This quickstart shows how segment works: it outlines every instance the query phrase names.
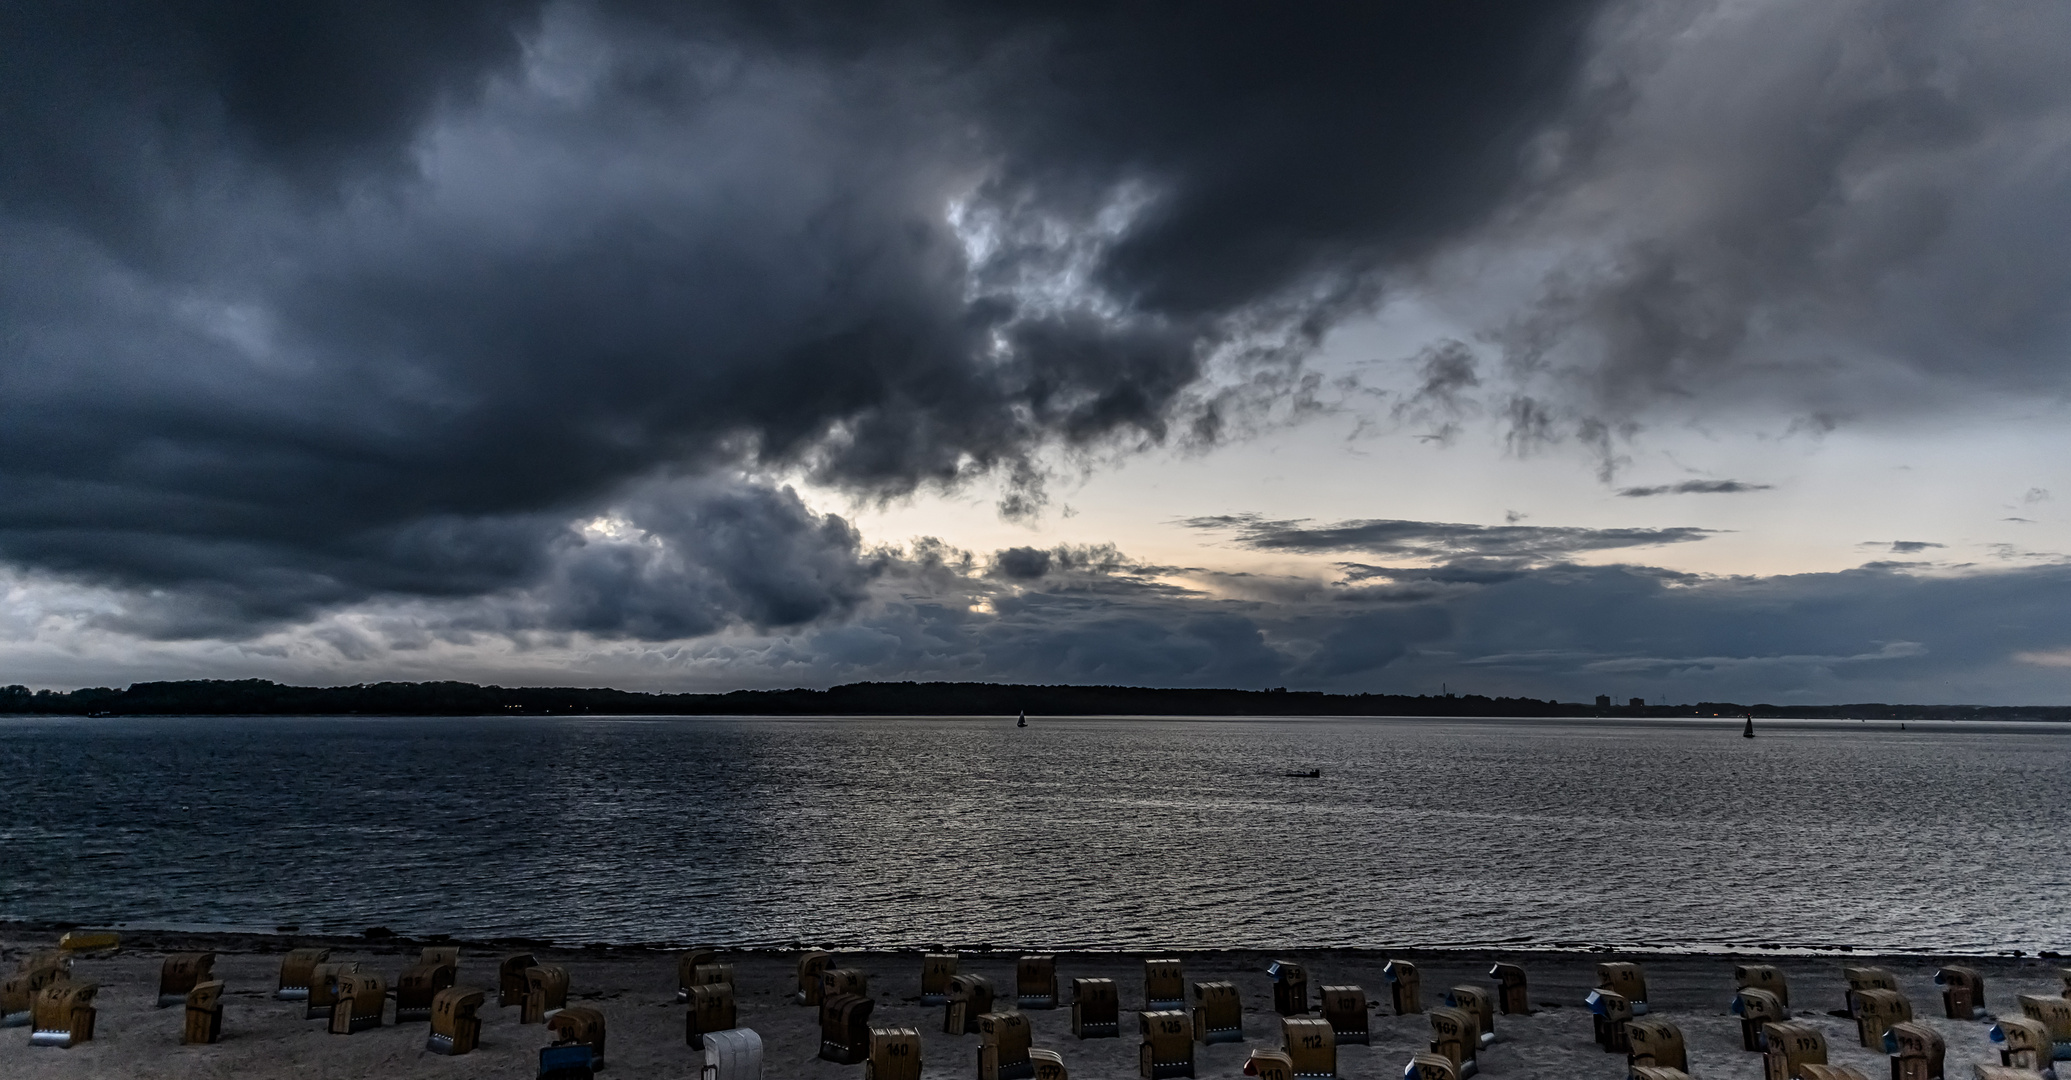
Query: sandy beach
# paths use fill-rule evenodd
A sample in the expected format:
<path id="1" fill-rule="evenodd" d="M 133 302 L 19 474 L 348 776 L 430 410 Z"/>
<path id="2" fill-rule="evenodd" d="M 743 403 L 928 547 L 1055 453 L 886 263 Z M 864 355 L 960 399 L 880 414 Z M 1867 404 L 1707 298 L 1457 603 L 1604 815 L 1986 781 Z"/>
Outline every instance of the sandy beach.
<path id="1" fill-rule="evenodd" d="M 329 946 L 335 960 L 356 960 L 394 979 L 417 955 L 417 942 L 135 932 L 112 954 L 77 958 L 73 976 L 100 984 L 94 1040 L 69 1049 L 30 1046 L 27 1028 L 0 1029 L 0 1076 L 25 1080 L 67 1077 L 209 1078 L 422 1077 L 483 1078 L 533 1076 L 538 1049 L 551 1041 L 543 1027 L 520 1025 L 518 1008 L 498 1009 L 493 992 L 499 958 L 521 950 L 570 970 L 570 1003 L 600 1008 L 608 1018 L 608 1074 L 626 1077 L 696 1077 L 702 1055 L 685 1044 L 682 1007 L 676 1005 L 674 955 L 646 949 L 557 950 L 506 943 L 464 944 L 460 983 L 491 990 L 478 1051 L 449 1058 L 425 1051 L 426 1023 L 389 1024 L 350 1036 L 330 1035 L 321 1022 L 304 1019 L 302 1003 L 274 1000 L 280 956 L 288 947 Z M 1430 1036 L 1426 1015 L 1393 1016 L 1380 968 L 1392 954 L 1419 964 L 1427 1008 L 1452 985 L 1487 986 L 1490 963 L 1503 959 L 1526 966 L 1536 1015 L 1497 1017 L 1498 1042 L 1483 1052 L 1482 1072 L 1503 1079 L 1624 1077 L 1624 1058 L 1596 1047 L 1583 1001 L 1601 959 L 1637 960 L 1646 966 L 1653 1016 L 1677 1022 L 1686 1037 L 1693 1075 L 1720 1080 L 1761 1077 L 1760 1058 L 1741 1049 L 1737 1019 L 1729 1015 L 1734 957 L 1553 953 L 1298 951 L 1179 952 L 1188 981 L 1231 980 L 1243 991 L 1246 1042 L 1196 1048 L 1198 1076 L 1238 1076 L 1252 1048 L 1277 1048 L 1281 1036 L 1265 966 L 1277 957 L 1305 964 L 1312 986 L 1359 984 L 1371 1000 L 1372 1044 L 1339 1047 L 1338 1076 L 1392 1079 Z M 1948 957 L 1856 956 L 1769 958 L 1788 974 L 1793 1013 L 1827 1033 L 1834 1063 L 1854 1065 L 1873 1077 L 1889 1072 L 1884 1054 L 1859 1047 L 1852 1022 L 1827 1013 L 1843 1004 L 1842 965 L 1876 964 L 1896 971 L 1918 1017 L 1939 1030 L 1948 1044 L 1948 1076 L 1968 1077 L 1972 1062 L 1997 1062 L 1984 1023 L 1944 1020 L 1933 972 Z M 740 1024 L 763 1035 L 768 1078 L 860 1077 L 863 1067 L 819 1061 L 816 1010 L 793 1004 L 795 953 L 721 953 L 736 969 Z M 1071 1035 L 1069 1008 L 1030 1011 L 1036 1046 L 1060 1052 L 1076 1079 L 1136 1077 L 1134 1011 L 1142 1007 L 1142 954 L 1059 954 L 1057 975 L 1067 992 L 1072 977 L 1113 977 L 1121 991 L 1123 1038 L 1080 1040 Z M 841 962 L 869 972 L 875 1026 L 912 1026 L 922 1031 L 926 1077 L 974 1077 L 978 1035 L 945 1035 L 942 1008 L 920 1004 L 918 953 L 846 953 Z M 181 1008 L 155 1008 L 156 982 L 165 954 L 216 950 L 216 975 L 227 983 L 223 1041 L 215 1045 L 181 1046 Z M 2058 994 L 2060 960 L 1970 957 L 1961 961 L 1984 971 L 1991 1010 L 2012 1010 L 2016 993 Z M 55 945 L 56 931 L 0 929 L 0 962 L 9 972 L 28 951 Z M 964 952 L 960 970 L 989 976 L 997 987 L 1012 989 L 1015 953 Z"/>

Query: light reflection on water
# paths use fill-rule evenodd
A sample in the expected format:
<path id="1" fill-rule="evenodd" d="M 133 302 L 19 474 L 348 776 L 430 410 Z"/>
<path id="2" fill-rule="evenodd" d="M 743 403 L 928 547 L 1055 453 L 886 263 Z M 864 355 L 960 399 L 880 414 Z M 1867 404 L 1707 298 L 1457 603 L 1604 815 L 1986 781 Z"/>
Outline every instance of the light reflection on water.
<path id="1" fill-rule="evenodd" d="M 1023 730 L 1002 719 L 498 719 L 0 719 L 0 765 L 12 788 L 0 807 L 0 916 L 85 922 L 358 929 L 589 941 L 904 947 L 938 942 L 1055 948 L 1426 946 L 1829 947 L 1938 951 L 2062 948 L 2071 920 L 2057 900 L 2071 864 L 2065 777 L 2071 743 L 2052 726 L 1769 724 L 1750 742 L 1729 722 L 1039 719 Z M 1319 780 L 1282 775 L 1321 767 Z"/>

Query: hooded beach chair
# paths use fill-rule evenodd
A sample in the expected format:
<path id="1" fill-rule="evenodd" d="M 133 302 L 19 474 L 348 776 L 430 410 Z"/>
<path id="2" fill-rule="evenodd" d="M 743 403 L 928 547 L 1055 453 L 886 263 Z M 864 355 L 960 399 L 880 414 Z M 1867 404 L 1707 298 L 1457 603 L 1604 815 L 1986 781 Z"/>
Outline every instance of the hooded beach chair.
<path id="1" fill-rule="evenodd" d="M 735 1028 L 706 1035 L 699 1080 L 762 1080 L 764 1045 L 759 1034 L 750 1028 Z"/>
<path id="2" fill-rule="evenodd" d="M 1404 1080 L 1461 1080 L 1458 1067 L 1449 1057 L 1424 1051 L 1420 1051 L 1413 1055 L 1403 1071 Z"/>
<path id="3" fill-rule="evenodd" d="M 1689 1074 L 1680 1069 L 1660 1066 L 1629 1066 L 1628 1080 L 1692 1080 Z"/>
<path id="4" fill-rule="evenodd" d="M 1908 1021 L 1894 1024 L 1884 1033 L 1883 1048 L 1890 1058 L 1890 1080 L 1943 1080 L 1946 1050 L 1942 1036 L 1926 1024 Z"/>
<path id="5" fill-rule="evenodd" d="M 1035 1075 L 1035 1066 L 1030 1054 L 1032 1047 L 1032 1030 L 1028 1016 L 1018 1011 L 986 1013 L 980 1019 L 981 1042 L 977 1059 L 979 1080 L 1028 1080 Z"/>
<path id="6" fill-rule="evenodd" d="M 339 981 L 344 976 L 358 973 L 361 965 L 355 961 L 333 963 L 321 963 L 312 968 L 308 978 L 304 1015 L 305 1019 L 327 1019 L 333 1015 L 339 995 Z"/>
<path id="7" fill-rule="evenodd" d="M 1842 970 L 1847 987 L 1845 1002 L 1845 1010 L 1838 1015 L 1854 1018 L 1858 1013 L 1856 995 L 1863 990 L 1888 990 L 1895 991 L 1899 989 L 1897 977 L 1887 969 L 1872 967 L 1844 966 Z"/>
<path id="8" fill-rule="evenodd" d="M 1236 983 L 1225 981 L 1210 981 L 1193 983 L 1192 1033 L 1194 1041 L 1204 1044 L 1244 1041 L 1241 999 Z"/>
<path id="9" fill-rule="evenodd" d="M 520 1019 L 522 1024 L 545 1024 L 551 1015 L 565 1007 L 570 981 L 569 975 L 565 968 L 557 965 L 536 965 L 524 971 L 527 988 Z"/>
<path id="10" fill-rule="evenodd" d="M 858 968 L 847 967 L 825 969 L 820 976 L 820 998 L 821 1002 L 838 995 L 869 996 L 869 982 L 867 973 Z"/>
<path id="11" fill-rule="evenodd" d="M 1983 976 L 1976 968 L 1948 964 L 1935 972 L 1934 980 L 1941 986 L 1945 1015 L 1947 1019 L 1968 1020 L 1984 1019 L 1987 1014 Z"/>
<path id="12" fill-rule="evenodd" d="M 532 954 L 517 954 L 506 958 L 499 964 L 498 987 L 498 1007 L 523 1006 L 529 993 L 526 971 L 538 965 Z"/>
<path id="13" fill-rule="evenodd" d="M 222 996 L 225 984 L 220 980 L 209 980 L 195 984 L 183 998 L 184 1009 L 181 1041 L 182 1045 L 203 1045 L 216 1043 L 221 1039 L 223 1009 Z"/>
<path id="14" fill-rule="evenodd" d="M 1296 1080 L 1333 1080 L 1337 1075 L 1336 1041 L 1330 1022 L 1319 1017 L 1299 1016 L 1283 1016 L 1281 1020 L 1284 1052 L 1291 1061 Z"/>
<path id="15" fill-rule="evenodd" d="M 1019 1009 L 1053 1009 L 1057 1007 L 1058 987 L 1055 956 L 1046 954 L 1019 956 L 1016 967 L 1016 995 Z"/>
<path id="16" fill-rule="evenodd" d="M 1498 963 L 1491 966 L 1490 975 L 1497 985 L 1497 1001 L 1499 1009 L 1504 1015 L 1530 1015 L 1532 1011 L 1530 1007 L 1526 971 L 1521 965 L 1507 963 Z"/>
<path id="17" fill-rule="evenodd" d="M 1764 1031 L 1767 1025 L 1790 1020 L 1789 1012 L 1773 992 L 1755 987 L 1746 987 L 1737 991 L 1730 1007 L 1731 1013 L 1740 1019 L 1744 1051 L 1761 1052 L 1765 1050 Z"/>
<path id="18" fill-rule="evenodd" d="M 396 984 L 396 1023 L 430 1021 L 435 996 L 441 991 L 456 985 L 459 948 L 441 946 L 422 949 L 419 962 L 401 973 Z"/>
<path id="19" fill-rule="evenodd" d="M 603 1013 L 595 1008 L 584 1006 L 570 1006 L 557 1011 L 546 1023 L 556 1046 L 579 1045 L 587 1047 L 591 1053 L 591 1068 L 602 1068 L 605 1062 L 606 1042 L 606 1021 Z"/>
<path id="20" fill-rule="evenodd" d="M 1599 987 L 1591 990 L 1586 996 L 1583 1003 L 1591 1011 L 1594 1041 L 1608 1053 L 1629 1053 L 1626 1023 L 1634 1018 L 1631 1003 L 1622 995 L 1612 990 Z"/>
<path id="21" fill-rule="evenodd" d="M 2016 1001 L 2024 1017 L 2043 1024 L 2052 1043 L 2052 1060 L 2071 1060 L 2071 1001 L 2058 997 L 2035 995 L 2017 995 Z"/>
<path id="22" fill-rule="evenodd" d="M 952 977 L 945 1009 L 944 1029 L 946 1033 L 956 1035 L 977 1032 L 979 1017 L 993 1011 L 994 991 L 989 979 L 975 974 L 963 973 Z"/>
<path id="23" fill-rule="evenodd" d="M 1487 990 L 1476 986 L 1463 985 L 1450 988 L 1442 1000 L 1449 1007 L 1464 1010 L 1474 1015 L 1478 1022 L 1481 1045 L 1485 1047 L 1493 1043 L 1495 1038 L 1493 995 Z"/>
<path id="24" fill-rule="evenodd" d="M 330 1017 L 329 1031 L 334 1034 L 351 1034 L 382 1025 L 387 999 L 386 981 L 378 972 L 359 971 L 339 975 L 336 979 L 336 998 Z"/>
<path id="25" fill-rule="evenodd" d="M 176 953 L 168 956 L 161 967 L 157 999 L 157 1006 L 162 1008 L 185 1003 L 189 992 L 198 984 L 210 980 L 216 954 L 212 952 Z"/>
<path id="26" fill-rule="evenodd" d="M 1781 969 L 1771 965 L 1736 965 L 1733 969 L 1736 991 L 1749 988 L 1764 990 L 1775 996 L 1780 1003 L 1787 1008 L 1789 1004 L 1787 981 Z"/>
<path id="27" fill-rule="evenodd" d="M 1893 1025 L 1912 1020 L 1913 1015 L 1909 1000 L 1898 990 L 1864 989 L 1855 991 L 1857 1010 L 1858 1037 L 1862 1046 L 1872 1049 L 1881 1049 L 1884 1044 L 1884 1035 Z"/>
<path id="28" fill-rule="evenodd" d="M 874 1008 L 873 999 L 855 993 L 839 993 L 823 997 L 820 1007 L 820 1041 L 818 1055 L 821 1059 L 841 1064 L 860 1064 L 867 1058 L 870 1044 L 869 1020 Z"/>
<path id="29" fill-rule="evenodd" d="M 1272 982 L 1275 1012 L 1284 1017 L 1306 1015 L 1309 1011 L 1309 995 L 1307 974 L 1302 964 L 1288 960 L 1277 960 L 1268 965 L 1267 972 Z"/>
<path id="30" fill-rule="evenodd" d="M 870 1028 L 870 1048 L 864 1074 L 865 1080 L 921 1080 L 922 1062 L 920 1031 L 911 1027 Z"/>
<path id="31" fill-rule="evenodd" d="M 820 975 L 836 966 L 836 956 L 830 952 L 811 951 L 801 955 L 797 967 L 797 990 L 793 1000 L 799 1005 L 816 1006 L 821 1004 L 823 990 Z"/>
<path id="32" fill-rule="evenodd" d="M 1072 982 L 1073 995 L 1072 1008 L 1072 1033 L 1081 1040 L 1092 1038 L 1113 1038 L 1119 1036 L 1119 1000 L 1117 986 L 1111 978 L 1074 978 Z"/>
<path id="33" fill-rule="evenodd" d="M 2054 1049 L 2049 1030 L 2043 1022 L 2025 1017 L 1999 1017 L 1988 1033 L 1989 1041 L 1998 1053 L 2001 1065 L 2039 1071 L 2051 1067 Z"/>
<path id="34" fill-rule="evenodd" d="M 1182 961 L 1177 959 L 1146 959 L 1144 963 L 1146 1011 L 1173 1011 L 1186 1009 L 1186 991 Z"/>
<path id="35" fill-rule="evenodd" d="M 1824 1035 L 1817 1028 L 1798 1022 L 1770 1023 L 1764 1034 L 1764 1080 L 1803 1080 L 1805 1067 L 1815 1065 L 1826 1065 L 1828 1057 L 1828 1046 Z"/>
<path id="36" fill-rule="evenodd" d="M 1647 985 L 1643 969 L 1638 963 L 1624 962 L 1604 962 L 1597 965 L 1598 987 L 1615 992 L 1626 999 L 1634 1016 L 1643 1016 L 1649 1011 Z"/>
<path id="37" fill-rule="evenodd" d="M 309 996 L 312 974 L 317 966 L 328 961 L 330 950 L 318 948 L 292 950 L 283 957 L 280 967 L 278 988 L 275 995 L 279 1000 L 306 1000 Z"/>
<path id="38" fill-rule="evenodd" d="M 1627 1021 L 1628 1066 L 1651 1066 L 1684 1070 L 1689 1068 L 1684 1036 L 1677 1025 L 1669 1021 L 1651 1018 Z"/>
<path id="39" fill-rule="evenodd" d="M 1336 1044 L 1369 1044 L 1371 1039 L 1367 997 L 1360 986 L 1326 986 L 1320 988 L 1320 1015 L 1331 1025 Z"/>
<path id="40" fill-rule="evenodd" d="M 945 1005 L 948 998 L 950 980 L 958 973 L 959 955 L 955 953 L 926 953 L 922 958 L 920 1003 L 924 1005 Z"/>
<path id="41" fill-rule="evenodd" d="M 484 990 L 455 986 L 440 990 L 434 997 L 430 1020 L 430 1032 L 425 1046 L 428 1052 L 449 1056 L 465 1055 L 478 1046 L 481 1026 L 478 1011 L 488 997 Z"/>
<path id="42" fill-rule="evenodd" d="M 1042 1049 L 1030 1049 L 1029 1054 L 1030 1060 L 1034 1068 L 1033 1076 L 1035 1080 L 1069 1080 L 1069 1074 L 1064 1061 L 1058 1052 Z"/>
<path id="43" fill-rule="evenodd" d="M 1139 1055 L 1139 1076 L 1145 1080 L 1166 1080 L 1171 1077 L 1194 1077 L 1193 1044 L 1191 1026 L 1187 1013 L 1177 1010 L 1150 1010 L 1139 1013 L 1141 1040 Z"/>
<path id="44" fill-rule="evenodd" d="M 735 987 L 730 983 L 696 985 L 691 988 L 691 998 L 685 1016 L 686 1044 L 703 1049 L 706 1037 L 714 1033 L 731 1029 L 737 1026 L 737 1010 Z"/>
<path id="45" fill-rule="evenodd" d="M 68 1048 L 93 1039 L 97 1011 L 95 1004 L 98 986 L 92 981 L 75 981 L 68 978 L 50 983 L 36 993 L 32 1006 L 31 1045 Z"/>
<path id="46" fill-rule="evenodd" d="M 1244 1076 L 1258 1077 L 1262 1080 L 1294 1080 L 1294 1066 L 1292 1058 L 1282 1050 L 1253 1050 L 1243 1069 Z"/>
<path id="47" fill-rule="evenodd" d="M 1814 1063 L 1802 1066 L 1799 1075 L 1799 1080 L 1873 1080 L 1870 1076 L 1857 1069 L 1847 1066 Z"/>
<path id="48" fill-rule="evenodd" d="M 1431 1030 L 1430 1052 L 1445 1057 L 1453 1062 L 1462 1080 L 1477 1072 L 1480 1042 L 1477 1016 L 1465 1010 L 1448 1007 L 1439 1007 L 1429 1010 L 1428 1016 Z"/>
<path id="49" fill-rule="evenodd" d="M 55 950 L 32 953 L 21 961 L 15 973 L 0 983 L 0 1027 L 26 1026 L 31 1023 L 36 995 L 55 982 L 66 980 L 70 977 L 71 957 L 67 954 Z"/>
<path id="50" fill-rule="evenodd" d="M 699 968 L 716 964 L 716 951 L 705 947 L 694 947 L 677 955 L 677 1003 L 686 1005 L 690 1000 L 692 987 L 698 985 L 697 974 Z M 722 981 L 731 982 L 730 978 Z"/>
<path id="51" fill-rule="evenodd" d="M 1410 1015 L 1424 1012 L 1421 993 L 1420 975 L 1415 963 L 1391 958 L 1383 967 L 1382 974 L 1389 987 L 1390 1001 L 1396 1015 Z"/>

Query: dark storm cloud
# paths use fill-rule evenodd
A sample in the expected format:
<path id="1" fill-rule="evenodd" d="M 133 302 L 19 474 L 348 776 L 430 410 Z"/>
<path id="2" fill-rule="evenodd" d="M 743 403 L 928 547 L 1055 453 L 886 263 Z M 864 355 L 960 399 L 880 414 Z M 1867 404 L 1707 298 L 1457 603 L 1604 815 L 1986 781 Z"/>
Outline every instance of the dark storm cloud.
<path id="1" fill-rule="evenodd" d="M 1195 529 L 1232 531 L 1238 544 L 1255 549 L 1309 553 L 1355 551 L 1447 560 L 1469 557 L 1512 560 L 1551 560 L 1583 552 L 1699 541 L 1714 533 L 1710 530 L 1689 527 L 1604 529 L 1510 525 L 1497 526 L 1381 519 L 1351 520 L 1320 527 L 1303 520 L 1269 520 L 1254 514 L 1196 517 L 1184 523 Z"/>
<path id="2" fill-rule="evenodd" d="M 1770 490 L 1772 485 L 1747 483 L 1735 480 L 1693 480 L 1670 485 L 1643 486 L 1622 488 L 1616 493 L 1622 497 L 1649 497 L 1674 494 L 1730 494 Z"/>
<path id="3" fill-rule="evenodd" d="M 155 633 L 223 633 L 381 594 L 448 596 L 559 588 L 573 624 L 692 634 L 718 616 L 778 622 L 840 607 L 690 583 L 629 606 L 614 597 L 653 569 L 571 553 L 567 523 L 612 510 L 661 472 L 792 468 L 868 497 L 1003 475 L 1016 513 L 1040 506 L 1039 448 L 1132 445 L 1211 434 L 1227 419 L 1204 375 L 1212 362 L 1290 364 L 1394 266 L 1470 229 L 1512 188 L 1520 148 L 1563 98 L 1592 3 L 1428 2 L 1263 7 L 1123 4 L 168 3 L 97 6 L 15 4 L 0 16 L 0 558 L 117 587 L 177 591 L 189 599 Z M 847 565 L 854 539 L 807 530 L 818 555 L 786 547 L 772 559 Z"/>

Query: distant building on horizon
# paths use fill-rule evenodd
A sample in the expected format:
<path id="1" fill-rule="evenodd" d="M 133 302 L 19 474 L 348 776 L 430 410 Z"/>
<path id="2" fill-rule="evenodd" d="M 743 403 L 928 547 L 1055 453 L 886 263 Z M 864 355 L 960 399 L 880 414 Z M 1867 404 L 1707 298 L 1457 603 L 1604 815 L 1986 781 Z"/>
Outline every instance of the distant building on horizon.
<path id="1" fill-rule="evenodd" d="M 1638 697 L 1630 698 L 1629 706 L 1635 708 L 1644 707 L 1644 700 Z"/>
<path id="2" fill-rule="evenodd" d="M 1596 706 L 1599 708 L 1609 708 L 1611 705 L 1611 699 L 1609 695 L 1605 694 L 1601 694 L 1596 697 Z"/>

